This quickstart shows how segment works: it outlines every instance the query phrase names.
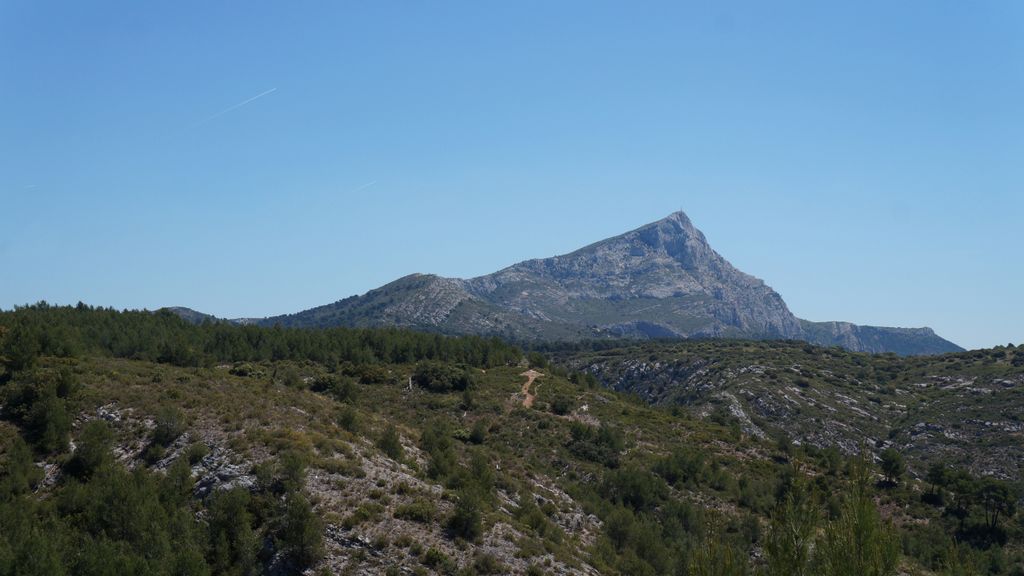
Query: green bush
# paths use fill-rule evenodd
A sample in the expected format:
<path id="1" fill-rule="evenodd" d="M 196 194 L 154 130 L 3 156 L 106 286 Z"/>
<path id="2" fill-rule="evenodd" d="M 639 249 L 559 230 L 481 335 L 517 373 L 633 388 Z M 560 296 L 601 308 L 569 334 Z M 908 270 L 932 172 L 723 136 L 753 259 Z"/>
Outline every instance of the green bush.
<path id="1" fill-rule="evenodd" d="M 313 510 L 308 500 L 302 494 L 292 493 L 286 497 L 284 505 L 284 512 L 280 528 L 277 532 L 277 538 L 280 549 L 286 553 L 301 569 L 311 566 L 321 558 L 324 552 L 323 537 L 323 524 L 321 519 Z"/>
<path id="2" fill-rule="evenodd" d="M 377 445 L 380 450 L 390 458 L 394 460 L 400 460 L 403 456 L 404 450 L 397 430 L 393 425 L 389 425 L 383 432 L 378 440 Z"/>
<path id="3" fill-rule="evenodd" d="M 886 481 L 891 484 L 896 484 L 903 475 L 906 469 L 906 467 L 901 454 L 893 448 L 888 448 L 880 454 L 881 461 L 880 465 Z"/>
<path id="4" fill-rule="evenodd" d="M 194 442 L 187 447 L 185 454 L 185 456 L 190 465 L 198 464 L 204 458 L 209 454 L 209 448 L 205 443 L 199 442 Z"/>
<path id="5" fill-rule="evenodd" d="M 315 379 L 309 388 L 313 391 L 323 393 L 340 402 L 349 403 L 355 403 L 358 397 L 358 387 L 356 383 L 351 377 L 331 375 L 329 376 L 322 376 Z"/>
<path id="6" fill-rule="evenodd" d="M 474 444 L 479 445 L 484 443 L 486 439 L 488 431 L 488 425 L 486 421 L 481 419 L 474 422 L 469 435 L 469 441 Z"/>
<path id="7" fill-rule="evenodd" d="M 393 514 L 395 518 L 404 520 L 417 522 L 426 524 L 432 522 L 436 515 L 436 508 L 433 503 L 425 499 L 417 499 L 410 503 L 398 506 Z"/>
<path id="8" fill-rule="evenodd" d="M 679 487 L 685 484 L 697 485 L 701 483 L 706 467 L 703 454 L 693 449 L 676 449 L 669 455 L 656 461 L 652 468 L 654 472 L 660 476 L 671 485 Z"/>
<path id="9" fill-rule="evenodd" d="M 210 564 L 215 574 L 234 574 L 243 575 L 252 573 L 256 565 L 256 556 L 258 548 L 258 539 L 252 528 L 253 519 L 248 509 L 250 498 L 249 492 L 241 487 L 215 493 L 210 499 L 208 509 L 208 535 L 210 546 L 208 556 Z"/>
<path id="10" fill-rule="evenodd" d="M 42 478 L 43 472 L 39 467 L 35 466 L 30 448 L 20 436 L 14 436 L 0 459 L 0 502 L 16 496 L 28 493 L 35 487 Z"/>
<path id="11" fill-rule="evenodd" d="M 812 576 L 811 555 L 819 515 L 813 506 L 809 495 L 800 488 L 790 492 L 785 501 L 777 505 L 772 515 L 772 523 L 765 546 L 766 566 L 763 576 Z"/>
<path id="12" fill-rule="evenodd" d="M 81 479 L 86 479 L 103 466 L 112 463 L 113 433 L 105 421 L 101 420 L 92 420 L 84 426 L 78 440 L 76 449 L 66 465 L 65 470 L 71 475 Z"/>
<path id="13" fill-rule="evenodd" d="M 615 503 L 628 506 L 635 511 L 648 511 L 652 510 L 668 497 L 668 488 L 661 478 L 647 471 L 634 468 L 625 468 L 608 471 L 605 475 L 600 490 L 605 499 Z"/>
<path id="14" fill-rule="evenodd" d="M 53 392 L 48 392 L 41 398 L 33 403 L 26 422 L 26 429 L 36 446 L 41 452 L 48 453 L 63 452 L 67 450 L 72 423 L 71 417 L 67 410 L 65 400 L 59 397 Z"/>
<path id="15" fill-rule="evenodd" d="M 560 415 L 568 415 L 573 409 L 573 400 L 569 396 L 563 395 L 557 395 L 551 402 L 550 407 L 553 414 Z"/>
<path id="16" fill-rule="evenodd" d="M 418 363 L 412 377 L 415 384 L 432 392 L 442 393 L 467 390 L 474 384 L 475 377 L 469 368 L 433 361 L 423 361 Z"/>
<path id="17" fill-rule="evenodd" d="M 873 500 L 868 493 L 866 472 L 855 472 L 855 485 L 842 507 L 839 517 L 827 523 L 823 534 L 815 550 L 816 574 L 823 576 L 890 576 L 895 575 L 899 559 L 900 543 L 892 524 L 882 520 Z"/>
<path id="18" fill-rule="evenodd" d="M 428 424 L 421 434 L 420 446 L 429 455 L 427 473 L 430 478 L 444 481 L 455 473 L 457 465 L 456 455 L 452 443 L 453 432 L 447 422 L 441 419 L 435 419 Z"/>
<path id="19" fill-rule="evenodd" d="M 281 454 L 278 460 L 277 471 L 277 485 L 280 491 L 286 494 L 297 493 L 305 486 L 306 470 L 309 464 L 309 455 L 299 450 L 292 449 Z"/>
<path id="20" fill-rule="evenodd" d="M 482 514 L 479 500 L 476 495 L 468 491 L 460 491 L 452 516 L 449 519 L 447 525 L 450 534 L 455 537 L 462 538 L 468 541 L 475 541 L 482 533 Z"/>
<path id="21" fill-rule="evenodd" d="M 449 557 L 437 548 L 432 547 L 427 549 L 423 556 L 422 563 L 426 566 L 433 568 L 439 573 L 453 573 L 457 568 L 456 563 Z"/>
<path id="22" fill-rule="evenodd" d="M 568 446 L 569 450 L 578 456 L 591 461 L 601 463 L 608 467 L 617 467 L 619 462 L 619 454 L 624 448 L 624 435 L 618 429 L 602 424 L 599 428 L 573 421 L 570 426 L 571 437 Z"/>
<path id="23" fill-rule="evenodd" d="M 475 573 L 480 575 L 501 574 L 507 573 L 507 567 L 503 564 L 494 556 L 490 554 L 478 552 L 474 557 L 472 567 Z"/>
<path id="24" fill-rule="evenodd" d="M 339 426 L 352 433 L 358 433 L 360 429 L 360 421 L 357 410 L 353 407 L 349 405 L 344 405 L 339 411 L 336 420 Z"/>
<path id="25" fill-rule="evenodd" d="M 182 411 L 176 407 L 172 406 L 163 406 L 158 411 L 154 419 L 155 426 L 152 437 L 153 443 L 165 447 L 169 446 L 183 434 L 187 427 L 185 417 Z"/>

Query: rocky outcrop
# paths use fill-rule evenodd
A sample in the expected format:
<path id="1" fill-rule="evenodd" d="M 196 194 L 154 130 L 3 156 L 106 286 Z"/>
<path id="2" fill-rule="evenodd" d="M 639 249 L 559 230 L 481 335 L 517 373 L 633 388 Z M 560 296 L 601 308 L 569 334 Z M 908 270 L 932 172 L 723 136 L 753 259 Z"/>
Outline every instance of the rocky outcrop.
<path id="1" fill-rule="evenodd" d="M 591 374 L 605 386 L 635 395 L 654 405 L 683 406 L 718 423 L 732 425 L 749 436 L 791 439 L 795 443 L 822 448 L 834 447 L 847 454 L 894 447 L 914 462 L 912 473 L 921 475 L 932 462 L 956 463 L 977 475 L 1006 479 L 1019 478 L 1024 470 L 1024 425 L 1019 416 L 1024 405 L 1024 365 L 1011 363 L 1001 352 L 969 352 L 930 359 L 854 355 L 841 351 L 807 347 L 796 343 L 690 342 L 657 344 L 581 353 L 567 352 L 555 358 L 569 368 Z"/>
<path id="2" fill-rule="evenodd" d="M 629 332 L 631 324 L 638 334 L 654 333 L 665 336 L 688 337 L 735 335 L 754 337 L 795 338 L 801 334 L 799 322 L 790 312 L 780 296 L 762 281 L 739 271 L 711 248 L 703 235 L 681 211 L 664 219 L 620 236 L 602 241 L 566 255 L 520 263 L 493 274 L 467 281 L 470 291 L 499 306 L 567 323 L 593 326 L 600 330 Z M 657 310 L 657 314 L 643 315 L 649 310 Z"/>

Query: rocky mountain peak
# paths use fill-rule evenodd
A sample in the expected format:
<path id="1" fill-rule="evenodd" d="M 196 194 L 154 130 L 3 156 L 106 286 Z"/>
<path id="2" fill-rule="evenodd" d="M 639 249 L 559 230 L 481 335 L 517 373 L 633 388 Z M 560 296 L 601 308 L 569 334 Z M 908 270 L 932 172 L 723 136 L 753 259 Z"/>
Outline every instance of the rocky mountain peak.
<path id="1" fill-rule="evenodd" d="M 927 331 L 800 321 L 791 313 L 781 296 L 763 281 L 737 269 L 715 251 L 685 213 L 680 210 L 654 222 L 563 255 L 521 262 L 494 273 L 466 280 L 425 274 L 409 275 L 368 293 L 291 315 L 264 319 L 263 324 L 293 326 L 402 326 L 456 334 L 498 334 L 518 339 L 562 340 L 601 337 L 680 338 L 723 337 L 805 339 L 812 342 L 865 351 L 893 351 L 910 354 L 943 352 L 959 348 Z"/>
<path id="2" fill-rule="evenodd" d="M 685 213 L 681 210 L 675 212 L 660 220 L 643 227 L 642 228 L 656 227 L 661 234 L 669 236 L 698 236 L 703 240 L 703 235 L 693 225 L 691 221 Z"/>
<path id="3" fill-rule="evenodd" d="M 702 233 L 691 222 L 684 212 L 678 211 L 660 220 L 606 241 L 609 246 L 628 245 L 631 256 L 643 258 L 654 256 L 664 256 L 670 258 L 689 270 L 727 263 L 710 246 Z"/>

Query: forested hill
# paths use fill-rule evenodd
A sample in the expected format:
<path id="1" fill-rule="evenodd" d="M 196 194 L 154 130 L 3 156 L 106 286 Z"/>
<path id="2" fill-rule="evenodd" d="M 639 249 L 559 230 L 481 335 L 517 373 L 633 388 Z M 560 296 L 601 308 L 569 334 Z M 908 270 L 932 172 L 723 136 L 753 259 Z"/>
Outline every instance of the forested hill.
<path id="1" fill-rule="evenodd" d="M 778 360 L 761 371 L 764 386 L 789 389 L 790 370 L 815 403 L 831 391 L 848 396 L 885 378 L 894 391 L 876 391 L 888 410 L 916 378 L 913 366 L 893 357 L 855 355 L 793 343 L 709 341 L 707 350 L 579 349 L 572 353 L 591 361 L 575 370 L 493 339 L 444 337 L 397 330 L 293 330 L 212 323 L 192 325 L 171 314 L 41 305 L 0 313 L 0 576 L 413 574 L 472 575 L 773 576 L 1019 575 L 1024 572 L 1024 520 L 1018 510 L 1020 480 L 973 472 L 955 460 L 929 462 L 923 472 L 911 447 L 884 443 L 849 458 L 836 448 L 748 431 L 727 403 L 706 414 L 700 405 L 673 401 L 656 406 L 597 383 L 629 366 L 651 368 L 655 383 L 663 381 L 657 365 L 707 366 L 712 389 L 730 371 L 739 373 L 756 358 Z M 986 351 L 959 369 L 1013 371 L 1016 349 Z M 987 383 L 955 388 L 964 394 L 989 395 Z M 954 393 L 946 409 L 955 414 L 964 397 Z M 941 385 L 928 394 L 947 394 Z"/>
<path id="2" fill-rule="evenodd" d="M 217 362 L 294 360 L 335 364 L 339 362 L 362 363 L 374 362 L 401 363 L 428 359 L 484 366 L 501 365 L 518 360 L 522 355 L 519 349 L 498 339 L 473 336 L 453 337 L 389 328 L 307 330 L 236 325 L 228 322 L 190 323 L 172 311 L 121 311 L 87 306 L 61 307 L 40 303 L 0 313 L 0 325 L 9 331 L 12 361 L 18 364 L 21 357 L 98 355 L 174 364 L 180 366 L 199 366 Z"/>

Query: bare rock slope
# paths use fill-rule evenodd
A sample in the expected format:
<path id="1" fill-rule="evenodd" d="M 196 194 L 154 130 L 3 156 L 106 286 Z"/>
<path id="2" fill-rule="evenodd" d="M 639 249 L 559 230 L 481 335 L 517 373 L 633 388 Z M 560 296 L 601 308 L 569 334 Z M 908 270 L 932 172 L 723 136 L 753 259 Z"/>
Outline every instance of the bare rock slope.
<path id="1" fill-rule="evenodd" d="M 790 311 L 780 295 L 762 281 L 739 270 L 716 252 L 683 212 L 676 212 L 661 220 L 561 256 L 525 261 L 488 275 L 466 280 L 419 274 L 407 276 L 365 294 L 290 315 L 262 319 L 260 324 L 300 327 L 357 326 L 397 326 L 455 334 L 499 335 L 519 340 L 565 340 L 608 337 L 657 338 L 691 338 L 724 337 L 767 339 L 796 339 L 858 351 L 927 354 L 961 350 L 927 328 L 909 329 L 859 326 L 840 322 L 815 323 L 799 320 Z"/>

